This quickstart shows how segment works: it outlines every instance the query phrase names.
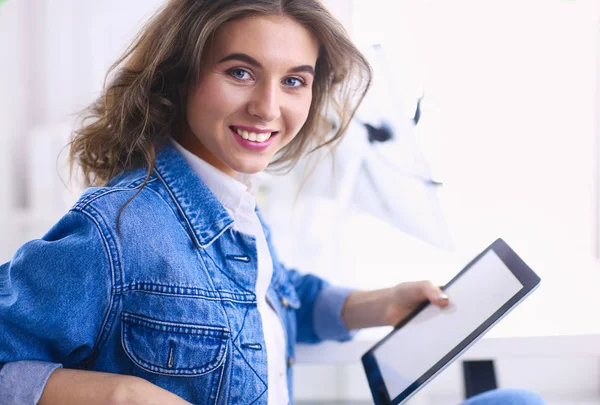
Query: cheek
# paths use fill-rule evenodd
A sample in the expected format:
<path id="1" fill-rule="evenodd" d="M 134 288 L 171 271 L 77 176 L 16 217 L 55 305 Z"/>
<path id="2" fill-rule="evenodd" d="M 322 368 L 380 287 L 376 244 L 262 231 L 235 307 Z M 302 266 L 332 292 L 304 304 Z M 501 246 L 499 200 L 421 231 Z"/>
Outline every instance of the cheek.
<path id="1" fill-rule="evenodd" d="M 301 99 L 296 100 L 288 111 L 289 115 L 289 121 L 290 127 L 294 129 L 294 134 L 297 133 L 304 124 L 308 116 L 311 104 L 312 98 L 309 96 Z"/>
<path id="2" fill-rule="evenodd" d="M 222 119 L 229 115 L 238 109 L 243 105 L 243 101 L 238 93 L 227 91 L 227 86 L 214 81 L 207 80 L 201 87 L 200 86 L 192 96 L 188 105 L 188 114 L 193 114 L 195 119 L 211 120 L 212 121 Z"/>

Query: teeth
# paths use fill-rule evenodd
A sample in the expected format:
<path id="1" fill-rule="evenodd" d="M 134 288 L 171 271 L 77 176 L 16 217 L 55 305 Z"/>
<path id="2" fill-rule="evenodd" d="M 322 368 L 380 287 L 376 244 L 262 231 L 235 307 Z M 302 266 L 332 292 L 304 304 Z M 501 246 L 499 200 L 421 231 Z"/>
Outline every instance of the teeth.
<path id="1" fill-rule="evenodd" d="M 252 132 L 245 131 L 238 128 L 235 128 L 236 133 L 244 139 L 256 142 L 263 142 L 267 140 L 271 137 L 272 133 L 263 133 L 259 134 Z"/>

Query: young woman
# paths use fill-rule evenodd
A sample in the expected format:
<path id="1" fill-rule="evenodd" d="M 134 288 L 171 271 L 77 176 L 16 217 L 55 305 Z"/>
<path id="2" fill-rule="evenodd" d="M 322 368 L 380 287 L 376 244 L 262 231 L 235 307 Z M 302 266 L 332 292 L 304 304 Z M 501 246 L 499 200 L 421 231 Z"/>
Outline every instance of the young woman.
<path id="1" fill-rule="evenodd" d="M 248 189 L 251 175 L 272 165 L 290 165 L 312 148 L 334 143 L 341 137 L 370 80 L 370 67 L 347 37 L 342 27 L 316 0 L 171 0 L 155 15 L 120 62 L 102 97 L 90 107 L 88 118 L 71 143 L 71 157 L 91 186 L 74 206 L 42 239 L 26 243 L 0 271 L 0 404 L 56 404 L 291 404 L 294 343 L 351 339 L 350 330 L 379 325 L 394 325 L 425 299 L 444 307 L 449 301 L 431 282 L 404 283 L 379 291 L 351 291 L 333 287 L 320 278 L 283 267 L 271 245 L 269 232 Z M 538 396 L 523 391 L 497 391 L 472 400 L 472 404 L 541 404 Z"/>

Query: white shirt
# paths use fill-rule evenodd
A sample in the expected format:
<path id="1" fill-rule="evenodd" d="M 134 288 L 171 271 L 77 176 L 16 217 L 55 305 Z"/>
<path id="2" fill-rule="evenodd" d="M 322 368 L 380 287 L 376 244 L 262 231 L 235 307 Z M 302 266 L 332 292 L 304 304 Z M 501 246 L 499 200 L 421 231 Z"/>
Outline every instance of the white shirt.
<path id="1" fill-rule="evenodd" d="M 283 405 L 289 403 L 287 381 L 286 348 L 286 339 L 282 323 L 274 309 L 266 301 L 266 294 L 273 274 L 273 264 L 262 226 L 255 211 L 256 201 L 251 193 L 252 189 L 251 176 L 245 175 L 238 176 L 238 180 L 224 173 L 185 149 L 175 141 L 171 140 L 176 149 L 234 219 L 234 229 L 244 234 L 255 237 L 258 260 L 258 272 L 256 286 L 256 292 L 258 308 L 262 321 L 267 355 L 268 371 L 268 405 Z"/>

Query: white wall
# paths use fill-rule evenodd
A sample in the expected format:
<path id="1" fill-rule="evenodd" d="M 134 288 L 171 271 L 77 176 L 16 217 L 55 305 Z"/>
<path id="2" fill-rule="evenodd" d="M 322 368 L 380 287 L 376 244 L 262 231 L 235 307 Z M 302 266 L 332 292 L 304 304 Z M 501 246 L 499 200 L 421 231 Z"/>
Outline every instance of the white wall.
<path id="1" fill-rule="evenodd" d="M 0 84 L 3 91 L 0 97 L 0 185 L 3 190 L 0 200 L 0 261 L 8 260 L 16 248 L 28 239 L 41 236 L 69 206 L 69 202 L 79 190 L 73 188 L 70 196 L 62 184 L 62 180 L 68 180 L 65 168 L 57 163 L 58 154 L 65 144 L 75 113 L 89 104 L 100 92 L 107 69 L 124 50 L 142 24 L 163 2 L 158 0 L 119 1 L 65 0 L 12 0 L 0 7 Z"/>
<path id="2" fill-rule="evenodd" d="M 575 2 L 526 0 L 494 2 L 456 1 L 452 4 L 439 2 L 431 9 L 433 24 L 440 26 L 440 31 L 430 36 L 427 41 L 438 43 L 438 54 L 431 59 L 432 85 L 436 88 L 444 129 L 443 150 L 445 154 L 442 164 L 448 179 L 446 206 L 458 242 L 467 245 L 479 238 L 489 239 L 502 234 L 518 247 L 539 253 L 549 249 L 561 249 L 572 254 L 591 256 L 595 255 L 596 183 L 596 112 L 595 94 L 598 2 L 592 0 Z"/>
<path id="3" fill-rule="evenodd" d="M 11 212 L 13 208 L 25 201 L 22 187 L 18 187 L 26 177 L 23 172 L 24 168 L 15 157 L 22 152 L 23 143 L 19 142 L 26 130 L 29 111 L 26 108 L 26 98 L 24 89 L 27 84 L 26 76 L 28 71 L 28 66 L 26 56 L 26 33 L 21 22 L 25 17 L 27 10 L 26 3 L 13 1 L 6 3 L 0 11 L 0 51 L 3 59 L 0 65 L 0 86 L 3 90 L 0 96 L 0 186 L 2 191 L 0 197 L 0 254 L 0 259 L 6 257 L 6 252 L 12 250 L 14 236 Z"/>
<path id="4" fill-rule="evenodd" d="M 540 256 L 549 249 L 589 257 L 596 256 L 598 107 L 597 98 L 597 57 L 599 5 L 597 1 L 528 0 L 480 1 L 475 0 L 429 1 L 355 0 L 357 14 L 353 23 L 354 35 L 364 41 L 379 41 L 392 50 L 409 44 L 421 70 L 417 72 L 424 85 L 426 102 L 422 120 L 433 128 L 417 134 L 431 159 L 438 178 L 445 182 L 441 194 L 458 250 L 473 251 L 499 236 L 503 236 L 520 251 Z M 415 61 L 404 62 L 405 54 L 397 54 L 394 62 L 399 72 L 406 70 L 406 65 L 415 65 Z M 435 123 L 426 122 L 433 115 Z"/>

